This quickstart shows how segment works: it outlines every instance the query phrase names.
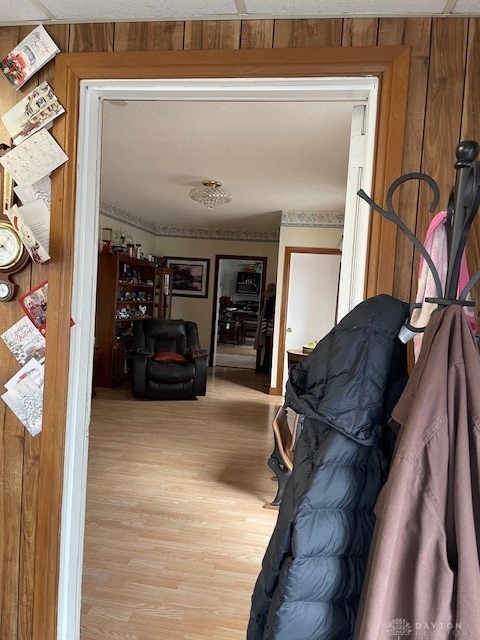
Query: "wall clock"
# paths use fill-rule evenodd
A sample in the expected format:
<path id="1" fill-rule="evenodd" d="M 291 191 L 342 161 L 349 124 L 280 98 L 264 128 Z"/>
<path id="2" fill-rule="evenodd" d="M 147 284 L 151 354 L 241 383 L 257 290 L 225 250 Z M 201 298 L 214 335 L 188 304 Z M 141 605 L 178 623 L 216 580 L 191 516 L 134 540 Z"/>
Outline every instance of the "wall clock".
<path id="1" fill-rule="evenodd" d="M 4 221 L 0 221 L 0 302 L 5 302 L 10 300 L 15 296 L 17 285 L 11 280 L 11 276 L 24 268 L 29 263 L 29 255 L 24 246 L 15 228 L 8 222 Z"/>

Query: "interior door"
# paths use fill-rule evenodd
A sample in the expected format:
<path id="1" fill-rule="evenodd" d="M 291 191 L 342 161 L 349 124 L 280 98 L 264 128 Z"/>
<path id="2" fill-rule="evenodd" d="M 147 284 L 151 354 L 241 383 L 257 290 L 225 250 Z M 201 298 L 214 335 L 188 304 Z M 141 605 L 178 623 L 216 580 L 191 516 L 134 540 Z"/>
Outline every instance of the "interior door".
<path id="1" fill-rule="evenodd" d="M 300 349 L 310 341 L 322 339 L 334 326 L 336 313 L 340 266 L 342 256 L 338 253 L 319 253 L 320 249 L 306 249 L 301 252 L 292 251 L 290 255 L 290 264 L 286 318 L 285 353 L 289 349 Z M 285 355 L 284 370 L 284 385 L 288 376 L 288 372 Z"/>

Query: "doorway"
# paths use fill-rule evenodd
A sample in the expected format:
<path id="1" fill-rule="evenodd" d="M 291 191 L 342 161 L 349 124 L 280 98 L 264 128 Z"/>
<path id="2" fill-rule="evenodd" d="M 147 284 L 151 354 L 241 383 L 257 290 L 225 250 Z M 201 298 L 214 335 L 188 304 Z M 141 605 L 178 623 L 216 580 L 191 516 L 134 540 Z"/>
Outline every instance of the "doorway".
<path id="1" fill-rule="evenodd" d="M 172 81 L 143 83 L 144 87 L 126 82 L 117 87 L 111 83 L 104 87 L 94 82 L 85 96 L 82 117 L 90 130 L 89 134 L 80 142 L 85 148 L 81 152 L 82 176 L 79 182 L 83 187 L 78 199 L 78 206 L 82 211 L 77 220 L 92 218 L 93 229 L 97 227 L 95 218 L 98 214 L 98 175 L 95 163 L 90 158 L 99 156 L 99 145 L 98 130 L 100 114 L 98 96 L 110 100 L 149 99 L 170 100 L 198 100 L 200 89 L 204 100 L 238 100 L 243 97 L 250 101 L 255 100 L 291 101 L 304 99 L 308 101 L 323 100 L 342 102 L 349 101 L 353 104 L 363 103 L 367 105 L 365 123 L 365 134 L 369 139 L 366 167 L 363 184 L 367 187 L 371 183 L 378 83 L 377 79 L 349 79 L 350 88 L 346 91 L 344 80 L 340 83 L 335 80 L 316 78 L 302 81 L 303 88 L 299 89 L 299 82 L 290 80 L 260 81 L 208 81 L 176 82 Z M 83 458 L 83 473 L 75 478 L 77 485 L 73 492 L 66 490 L 65 498 L 68 502 L 77 491 L 83 496 L 80 502 L 71 502 L 64 509 L 64 518 L 70 518 L 80 503 L 83 511 L 86 480 L 86 441 L 81 447 L 77 446 L 74 464 L 79 461 L 79 450 Z M 70 591 L 63 582 L 65 592 L 61 587 L 60 594 L 70 593 L 78 606 L 80 594 L 79 586 L 72 588 L 74 584 L 80 585 L 81 575 L 77 563 L 82 559 L 82 548 L 70 551 L 72 560 L 75 555 L 75 567 L 70 565 L 77 576 L 77 583 L 69 579 Z M 95 278 L 96 256 L 90 256 L 89 266 L 84 264 L 81 283 L 75 275 L 74 281 L 82 286 Z M 350 247 L 350 259 L 354 260 L 354 251 L 365 251 L 369 235 L 357 233 L 355 237 L 356 245 Z M 88 229 L 84 222 L 76 227 L 76 240 L 84 247 Z M 77 259 L 86 260 L 86 253 L 84 249 L 76 253 Z M 85 305 L 76 309 L 76 319 L 84 313 Z M 82 298 L 77 287 L 74 294 L 75 304 Z M 76 522 L 83 522 L 85 514 L 79 513 Z M 64 624 L 71 629 L 74 622 L 71 618 Z M 77 376 L 78 370 L 73 367 L 72 376 Z M 362 220 L 362 216 L 356 215 L 358 225 Z M 86 330 L 84 340 L 91 339 Z M 83 542 L 83 531 L 77 532 Z M 80 412 L 72 407 L 78 418 Z M 344 243 L 344 254 L 349 255 Z M 366 210 L 362 213 L 368 217 Z M 86 414 L 84 420 L 88 422 Z"/>
<path id="2" fill-rule="evenodd" d="M 115 63 L 116 54 L 95 54 L 93 66 L 86 56 L 64 56 L 57 68 L 57 93 L 67 108 L 67 119 L 55 130 L 71 161 L 68 166 L 56 174 L 53 187 L 53 205 L 52 234 L 59 246 L 56 268 L 49 275 L 52 298 L 49 320 L 50 331 L 58 336 L 47 348 L 46 396 L 42 450 L 49 453 L 40 457 L 40 474 L 38 524 L 43 534 L 36 548 L 35 589 L 44 596 L 33 611 L 39 637 L 52 638 L 59 597 L 59 638 L 77 638 L 80 584 L 87 430 L 89 412 L 88 391 L 91 375 L 88 358 L 81 357 L 87 352 L 92 353 L 93 345 L 89 337 L 92 333 L 93 275 L 96 264 L 89 247 L 96 247 L 97 229 L 91 222 L 98 213 L 96 176 L 92 175 L 98 153 L 98 129 L 101 99 L 125 99 L 128 88 L 122 78 L 135 76 L 150 77 L 233 77 L 295 76 L 357 75 L 368 74 L 383 78 L 382 87 L 381 118 L 383 125 L 379 133 L 377 161 L 381 166 L 375 188 L 375 199 L 383 199 L 385 185 L 396 176 L 401 162 L 403 129 L 405 120 L 408 55 L 404 47 L 380 47 L 375 51 L 358 47 L 352 52 L 333 49 L 282 51 L 201 52 L 118 54 L 123 62 Z M 372 233 L 368 292 L 390 290 L 393 271 L 393 255 L 391 251 L 382 251 L 385 241 L 394 242 L 395 233 L 378 219 Z M 74 219 L 77 142 L 77 109 L 81 80 L 85 80 L 82 91 L 80 128 L 85 134 L 79 137 L 78 158 L 79 173 L 75 241 L 75 283 L 72 300 L 77 326 L 69 351 L 70 332 L 67 314 L 63 313 L 62 304 L 69 306 L 73 264 L 70 251 Z M 58 554 L 58 530 L 62 513 L 61 550 Z M 121 81 L 95 84 L 91 77 Z M 62 511 L 60 505 L 63 468 L 65 469 Z M 69 356 L 71 363 L 67 398 L 67 373 Z M 348 83 L 342 78 L 337 84 L 337 90 Z M 62 426 L 67 425 L 65 453 L 63 443 L 65 434 Z M 373 141 L 369 165 L 373 169 Z M 59 566 L 60 589 L 55 578 Z M 296 89 L 309 82 L 303 79 Z M 249 91 L 255 81 L 250 81 Z"/>
<path id="3" fill-rule="evenodd" d="M 263 256 L 247 256 L 217 255 L 215 260 L 214 297 L 212 319 L 210 366 L 229 367 L 259 371 L 259 363 L 256 348 L 256 338 L 259 331 L 264 297 L 265 281 L 267 270 L 267 258 Z"/>
<path id="4" fill-rule="evenodd" d="M 331 330 L 335 323 L 337 310 L 341 259 L 340 249 L 307 247 L 285 247 L 284 279 L 282 291 L 280 330 L 277 371 L 277 387 L 284 388 L 287 379 L 289 365 L 307 356 L 317 343 Z"/>

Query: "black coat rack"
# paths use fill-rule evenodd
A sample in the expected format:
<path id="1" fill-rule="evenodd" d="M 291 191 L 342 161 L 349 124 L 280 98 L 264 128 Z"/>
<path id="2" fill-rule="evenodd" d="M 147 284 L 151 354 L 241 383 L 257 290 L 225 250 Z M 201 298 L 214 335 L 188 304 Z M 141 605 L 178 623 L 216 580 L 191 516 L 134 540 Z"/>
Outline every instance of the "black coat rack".
<path id="1" fill-rule="evenodd" d="M 456 182 L 450 194 L 447 210 L 446 226 L 448 257 L 448 266 L 445 288 L 443 288 L 439 275 L 430 255 L 421 242 L 399 217 L 395 212 L 393 204 L 393 195 L 400 185 L 410 180 L 420 180 L 426 182 L 434 193 L 429 210 L 435 213 L 440 197 L 440 191 L 436 181 L 425 173 L 411 173 L 401 176 L 392 183 L 388 190 L 386 199 L 387 209 L 383 209 L 368 196 L 362 188 L 357 195 L 367 202 L 370 207 L 399 227 L 421 253 L 430 268 L 435 283 L 437 294 L 437 298 L 426 298 L 426 301 L 436 303 L 440 309 L 455 304 L 466 306 L 474 306 L 475 302 L 465 300 L 475 284 L 480 278 L 480 270 L 473 275 L 458 297 L 458 287 L 461 259 L 466 245 L 468 234 L 480 204 L 480 162 L 476 161 L 480 150 L 480 146 L 475 140 L 461 141 L 456 150 Z M 424 331 L 407 325 L 412 330 L 418 332 Z"/>

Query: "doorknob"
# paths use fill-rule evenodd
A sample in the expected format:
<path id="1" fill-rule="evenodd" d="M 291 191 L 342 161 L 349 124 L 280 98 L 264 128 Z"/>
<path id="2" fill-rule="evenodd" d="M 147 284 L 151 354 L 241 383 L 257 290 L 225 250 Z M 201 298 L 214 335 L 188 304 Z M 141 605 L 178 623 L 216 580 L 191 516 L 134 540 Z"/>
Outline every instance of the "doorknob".
<path id="1" fill-rule="evenodd" d="M 288 327 L 287 330 L 288 333 L 290 333 L 294 330 L 290 327 Z"/>

